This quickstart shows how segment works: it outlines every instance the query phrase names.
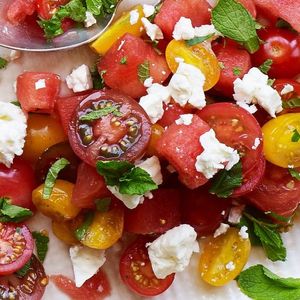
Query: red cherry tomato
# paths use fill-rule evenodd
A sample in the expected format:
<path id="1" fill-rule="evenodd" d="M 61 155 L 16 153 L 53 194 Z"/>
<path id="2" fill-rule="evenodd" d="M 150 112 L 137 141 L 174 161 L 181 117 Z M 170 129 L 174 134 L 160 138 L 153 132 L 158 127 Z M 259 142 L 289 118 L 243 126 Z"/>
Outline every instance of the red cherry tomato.
<path id="1" fill-rule="evenodd" d="M 180 195 L 179 190 L 173 189 L 167 189 L 161 188 L 153 192 L 153 198 L 144 200 L 143 204 L 138 205 L 136 209 L 127 209 L 125 212 L 125 218 L 124 223 L 126 231 L 138 234 L 162 233 L 176 226 L 180 225 Z"/>
<path id="2" fill-rule="evenodd" d="M 266 59 L 272 59 L 273 63 L 268 73 L 271 78 L 291 78 L 295 76 L 300 73 L 300 39 L 299 34 L 289 31 L 291 30 L 276 28 L 267 28 L 259 31 L 259 37 L 264 41 L 261 45 L 259 50 L 253 54 L 252 58 L 254 65 L 258 66 L 262 64 Z"/>
<path id="3" fill-rule="evenodd" d="M 0 275 L 9 275 L 22 268 L 27 261 L 31 258 L 33 251 L 33 246 L 34 244 L 32 236 L 29 230 L 25 225 L 9 223 L 0 223 Z"/>
<path id="4" fill-rule="evenodd" d="M 113 90 L 107 90 L 93 93 L 81 102 L 74 113 L 71 121 L 69 125 L 69 138 L 71 146 L 76 154 L 85 162 L 94 167 L 97 160 L 121 160 L 134 161 L 143 155 L 150 140 L 151 130 L 151 125 L 147 115 L 137 102 L 131 98 Z M 81 119 L 89 113 L 100 109 L 114 107 L 115 111 L 107 115 L 91 121 L 86 121 Z"/>
<path id="5" fill-rule="evenodd" d="M 145 244 L 150 240 L 142 237 L 132 243 L 124 252 L 121 257 L 119 266 L 120 270 L 120 274 L 122 279 L 126 286 L 136 293 L 142 296 L 155 296 L 160 294 L 164 292 L 172 283 L 174 279 L 174 274 L 169 275 L 164 279 L 159 279 L 154 275 L 151 264 Z"/>
<path id="6" fill-rule="evenodd" d="M 103 177 L 97 173 L 96 168 L 82 162 L 78 168 L 77 174 L 77 178 L 72 195 L 72 203 L 76 206 L 82 208 L 90 208 L 95 206 L 95 200 L 100 199 L 106 197 L 110 195 L 110 193 L 107 188 Z"/>
<path id="7" fill-rule="evenodd" d="M 44 19 L 49 20 L 55 12 L 60 5 L 63 5 L 70 1 L 68 0 L 36 0 L 37 4 L 37 10 L 40 17 Z"/>
<path id="8" fill-rule="evenodd" d="M 7 297 L 8 293 L 9 295 L 13 294 L 13 299 L 28 300 L 41 300 L 45 290 L 45 288 L 48 283 L 48 279 L 45 273 L 43 265 L 40 262 L 33 254 L 31 260 L 30 267 L 24 277 L 20 277 L 14 274 L 6 276 L 0 276 L 0 299 L 11 299 Z"/>
<path id="9" fill-rule="evenodd" d="M 266 171 L 262 180 L 260 184 L 256 188 L 253 192 L 245 196 L 249 203 L 255 206 L 259 209 L 263 211 L 271 211 L 277 214 L 285 216 L 290 216 L 297 208 L 300 201 L 300 181 L 295 179 L 290 175 L 288 170 L 283 168 L 278 167 L 270 163 L 267 162 Z"/>
<path id="10" fill-rule="evenodd" d="M 7 197 L 11 199 L 12 204 L 31 209 L 33 207 L 32 200 L 32 191 L 36 186 L 34 172 L 28 163 L 23 160 L 19 158 L 15 158 L 14 162 L 10 168 L 0 164 L 0 197 Z"/>
<path id="11" fill-rule="evenodd" d="M 207 236 L 213 234 L 215 230 L 219 227 L 221 222 L 225 219 L 228 214 L 228 211 L 231 206 L 231 201 L 227 200 L 221 199 L 209 193 L 208 192 L 206 187 L 201 187 L 194 190 L 183 189 L 182 194 L 181 208 L 182 216 L 182 223 L 189 224 L 194 227 L 199 236 Z"/>
<path id="12" fill-rule="evenodd" d="M 81 299 L 96 300 L 103 299 L 110 295 L 110 291 L 111 289 L 110 284 L 105 273 L 100 269 L 93 277 L 89 279 L 79 288 L 77 288 L 74 282 L 68 278 L 62 275 L 51 275 L 51 279 L 58 288 L 63 292 L 69 296 L 73 300 L 83 300 Z"/>

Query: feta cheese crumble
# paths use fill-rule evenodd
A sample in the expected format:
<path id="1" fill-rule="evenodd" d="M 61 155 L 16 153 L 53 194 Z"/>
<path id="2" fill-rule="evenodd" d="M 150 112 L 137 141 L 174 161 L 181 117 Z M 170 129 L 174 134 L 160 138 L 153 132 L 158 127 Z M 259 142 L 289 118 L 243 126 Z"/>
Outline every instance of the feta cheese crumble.
<path id="1" fill-rule="evenodd" d="M 229 170 L 238 162 L 240 158 L 237 151 L 232 148 L 227 146 L 224 144 L 219 142 L 216 138 L 214 130 L 210 129 L 209 131 L 205 133 L 200 136 L 200 143 L 204 149 L 204 150 L 201 154 L 197 156 L 195 166 L 197 171 L 202 173 L 208 179 L 212 178 L 219 170 L 224 169 Z"/>
<path id="2" fill-rule="evenodd" d="M 192 24 L 191 19 L 183 17 L 182 16 L 176 24 L 175 23 L 173 34 L 173 38 L 176 40 L 187 40 L 191 39 L 195 37 L 195 30 Z"/>
<path id="3" fill-rule="evenodd" d="M 87 65 L 84 64 L 73 70 L 71 74 L 66 77 L 66 81 L 68 88 L 73 90 L 74 92 L 78 92 L 85 91 L 91 89 L 92 89 L 93 85 L 92 79 L 89 68 Z"/>
<path id="4" fill-rule="evenodd" d="M 12 61 L 13 61 L 21 57 L 21 51 L 17 50 L 11 50 L 9 56 L 9 60 Z"/>
<path id="5" fill-rule="evenodd" d="M 144 81 L 144 85 L 147 89 L 148 88 L 153 84 L 153 79 L 151 76 Z"/>
<path id="6" fill-rule="evenodd" d="M 266 110 L 271 116 L 275 118 L 277 113 L 282 112 L 282 103 L 281 98 L 277 91 L 271 87 L 268 83 L 268 76 L 263 73 L 257 68 L 253 67 L 249 71 L 242 79 L 238 78 L 234 81 L 234 92 L 233 97 L 236 101 L 237 104 L 244 108 L 250 107 L 253 112 L 253 107 L 251 108 L 250 104 L 258 104 Z M 254 105 L 255 111 L 256 109 Z"/>
<path id="7" fill-rule="evenodd" d="M 191 124 L 192 123 L 193 115 L 194 114 L 182 114 L 184 115 L 180 115 L 179 119 L 178 119 L 174 122 L 178 125 L 185 125 L 187 126 Z"/>
<path id="8" fill-rule="evenodd" d="M 231 261 L 229 262 L 225 265 L 226 270 L 231 271 L 233 271 L 235 268 L 235 264 Z"/>
<path id="9" fill-rule="evenodd" d="M 137 23 L 139 19 L 139 13 L 137 9 L 130 11 L 130 24 L 133 25 Z"/>
<path id="10" fill-rule="evenodd" d="M 152 267 L 153 271 L 157 278 L 162 279 L 166 278 L 170 274 L 183 271 L 188 265 L 193 252 L 199 252 L 199 245 L 196 239 L 197 238 L 197 234 L 194 229 L 194 228 L 187 224 L 183 224 L 169 230 L 151 243 L 147 244 L 149 257 Z"/>
<path id="11" fill-rule="evenodd" d="M 293 86 L 289 84 L 285 84 L 283 89 L 281 90 L 280 94 L 283 95 L 287 94 L 294 91 L 294 87 Z"/>
<path id="12" fill-rule="evenodd" d="M 248 239 L 249 237 L 248 231 L 247 233 L 248 227 L 246 226 L 242 226 L 239 232 L 240 237 L 243 239 Z"/>
<path id="13" fill-rule="evenodd" d="M 16 154 L 19 156 L 23 153 L 23 149 L 25 142 L 27 123 L 26 117 L 20 107 L 17 106 L 11 103 L 4 102 L 0 102 L 0 163 L 3 163 L 8 169 L 11 165 Z"/>
<path id="14" fill-rule="evenodd" d="M 153 5 L 145 4 L 143 6 L 143 12 L 145 17 L 147 18 L 151 16 L 155 13 L 155 7 Z"/>
<path id="15" fill-rule="evenodd" d="M 86 17 L 84 21 L 84 26 L 87 28 L 92 26 L 97 23 L 97 20 L 96 19 L 90 11 L 86 11 Z"/>
<path id="16" fill-rule="evenodd" d="M 209 35 L 222 36 L 222 34 L 220 32 L 216 30 L 215 26 L 212 24 L 205 24 L 207 25 L 202 25 L 199 27 L 195 27 L 195 37 L 203 37 Z"/>
<path id="17" fill-rule="evenodd" d="M 39 79 L 39 80 L 35 82 L 35 89 L 37 90 L 41 89 L 46 88 L 46 84 L 45 79 Z"/>
<path id="18" fill-rule="evenodd" d="M 225 234 L 230 227 L 228 224 L 222 223 L 221 223 L 219 227 L 219 229 L 218 227 L 214 233 L 213 237 L 215 238 L 223 234 Z"/>
<path id="19" fill-rule="evenodd" d="M 151 23 L 148 19 L 143 17 L 141 20 L 143 24 L 146 31 L 146 33 L 150 38 L 152 41 L 157 40 L 163 39 L 164 37 L 162 32 L 158 25 Z"/>
<path id="20" fill-rule="evenodd" d="M 105 250 L 93 249 L 85 246 L 79 245 L 74 246 L 70 247 L 69 251 L 74 273 L 76 287 L 81 287 L 84 283 L 86 281 L 94 275 L 96 274 L 100 267 L 104 264 L 106 260 L 105 255 Z"/>
<path id="21" fill-rule="evenodd" d="M 244 205 L 239 205 L 241 206 L 236 206 L 232 208 L 231 209 L 228 218 L 228 222 L 232 224 L 238 224 L 240 222 L 242 215 L 242 213 L 244 209 Z"/>
<path id="22" fill-rule="evenodd" d="M 251 148 L 254 150 L 256 150 L 260 144 L 261 141 L 260 138 L 255 138 L 253 146 Z"/>

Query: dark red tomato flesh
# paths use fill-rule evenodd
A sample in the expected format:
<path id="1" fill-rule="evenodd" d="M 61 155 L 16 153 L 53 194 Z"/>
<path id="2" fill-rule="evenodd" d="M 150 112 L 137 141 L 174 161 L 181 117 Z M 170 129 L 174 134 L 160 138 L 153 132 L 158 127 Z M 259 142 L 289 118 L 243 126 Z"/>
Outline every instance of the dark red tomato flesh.
<path id="1" fill-rule="evenodd" d="M 213 50 L 217 57 L 219 62 L 222 63 L 220 78 L 218 82 L 214 87 L 215 91 L 224 96 L 231 98 L 233 94 L 233 83 L 237 78 L 241 78 L 248 72 L 251 67 L 251 58 L 249 53 L 238 45 L 232 42 L 225 38 L 221 43 L 218 43 L 213 46 Z"/>
<path id="2" fill-rule="evenodd" d="M 194 189 L 206 183 L 208 181 L 203 174 L 198 172 L 195 167 L 196 157 L 202 153 L 203 148 L 199 142 L 199 137 L 204 133 L 210 130 L 210 126 L 196 115 L 193 115 L 192 123 L 188 126 L 174 123 L 165 130 L 158 143 L 158 151 L 160 155 L 168 160 L 178 173 L 180 181 L 190 188 Z"/>
<path id="3" fill-rule="evenodd" d="M 35 0 L 13 0 L 8 6 L 7 14 L 7 18 L 11 24 L 12 23 L 14 25 L 18 25 L 24 21 L 27 16 L 33 15 L 36 10 L 36 4 Z"/>
<path id="4" fill-rule="evenodd" d="M 67 295 L 73 300 L 80 300 L 84 299 L 93 300 L 98 300 L 103 299 L 110 295 L 111 291 L 110 284 L 106 275 L 102 270 L 99 270 L 93 277 L 89 279 L 79 288 L 77 288 L 74 282 L 65 276 L 61 275 L 51 275 L 51 279 L 54 283 L 61 291 Z"/>
<path id="5" fill-rule="evenodd" d="M 255 4 L 253 0 L 238 0 L 238 2 L 244 6 L 252 16 L 255 20 L 256 16 L 256 9 Z"/>
<path id="6" fill-rule="evenodd" d="M 291 78 L 295 76 L 300 73 L 300 38 L 298 34 L 286 29 L 274 28 L 267 28 L 259 31 L 259 37 L 264 41 L 261 45 L 259 50 L 252 55 L 253 64 L 257 66 L 261 65 L 264 61 L 271 58 L 273 62 L 269 71 L 268 74 L 271 78 Z"/>
<path id="7" fill-rule="evenodd" d="M 154 21 L 163 31 L 164 35 L 167 39 L 171 40 L 174 27 L 181 17 L 185 17 L 191 19 L 193 26 L 198 26 L 210 23 L 210 18 L 211 18 L 209 10 L 210 6 L 206 0 L 164 0 L 159 12 L 155 17 Z"/>
<path id="8" fill-rule="evenodd" d="M 13 163 L 10 168 L 8 168 L 2 164 L 0 164 L 0 197 L 7 197 L 11 199 L 12 204 L 23 207 L 29 208 L 29 209 L 33 208 L 32 199 L 32 192 L 36 185 L 34 171 L 28 163 L 23 160 L 19 158 L 15 158 Z"/>
<path id="9" fill-rule="evenodd" d="M 75 206 L 82 208 L 91 208 L 95 206 L 95 200 L 99 199 L 104 198 L 110 195 L 110 193 L 107 188 L 105 182 L 104 178 L 98 174 L 95 168 L 83 162 L 78 167 L 76 184 L 75 184 L 72 196 L 72 201 Z"/>
<path id="10" fill-rule="evenodd" d="M 17 97 L 20 103 L 23 110 L 27 112 L 31 112 L 52 113 L 54 109 L 55 101 L 59 93 L 61 80 L 59 76 L 55 74 L 51 73 L 26 72 L 18 76 L 17 81 Z"/>
<path id="11" fill-rule="evenodd" d="M 97 160 L 119 160 L 134 161 L 139 158 L 142 157 L 150 140 L 151 130 L 151 124 L 146 113 L 136 101 L 129 97 L 116 91 L 110 90 L 100 91 L 95 92 L 82 101 L 80 103 L 73 114 L 72 120 L 69 125 L 69 139 L 71 146 L 76 154 L 85 162 L 94 167 Z M 92 112 L 98 111 L 104 108 L 108 109 L 110 107 L 114 107 L 115 111 L 103 116 L 90 121 L 83 120 L 83 118 Z"/>
<path id="12" fill-rule="evenodd" d="M 138 205 L 136 209 L 126 209 L 125 214 L 124 226 L 126 231 L 138 234 L 165 233 L 164 232 L 176 226 L 180 225 L 181 216 L 180 211 L 180 195 L 179 190 L 175 189 L 169 189 L 161 188 L 153 192 L 153 198 L 144 200 L 143 204 Z"/>
<path id="13" fill-rule="evenodd" d="M 58 179 L 63 179 L 72 182 L 76 182 L 76 177 L 77 169 L 80 161 L 78 157 L 74 153 L 68 142 L 62 142 L 57 144 L 56 144 L 45 150 L 42 154 L 38 159 L 35 168 L 35 175 L 36 179 L 39 184 L 44 183 L 49 169 L 54 162 L 61 158 L 67 159 L 71 163 L 65 167 L 58 175 Z"/>
<path id="14" fill-rule="evenodd" d="M 263 178 L 261 182 L 252 193 L 248 194 L 245 196 L 249 203 L 255 206 L 259 209 L 265 212 L 270 211 L 283 216 L 290 216 L 295 211 L 299 204 L 300 200 L 300 181 L 292 177 L 287 169 L 281 168 L 270 163 L 267 163 L 266 170 Z"/>
<path id="15" fill-rule="evenodd" d="M 186 224 L 190 224 L 196 231 L 199 236 L 207 236 L 213 234 L 218 227 L 219 227 L 221 222 L 224 221 L 228 214 L 229 210 L 231 206 L 231 201 L 227 200 L 221 199 L 213 195 L 208 192 L 206 187 L 202 187 L 194 190 L 183 189 L 182 192 L 181 208 L 182 216 L 182 223 Z"/>
<path id="16" fill-rule="evenodd" d="M 138 98 L 146 94 L 146 89 L 139 75 L 139 70 L 142 64 L 146 64 L 144 68 L 149 68 L 149 75 L 153 78 L 153 82 L 162 83 L 166 80 L 171 73 L 169 69 L 164 56 L 157 53 L 154 48 L 139 37 L 134 36 L 130 34 L 126 34 L 118 40 L 101 59 L 98 65 L 99 73 L 104 72 L 103 77 L 106 84 L 113 89 L 119 90 L 125 94 L 134 98 Z M 126 64 L 121 64 L 120 61 L 126 56 Z"/>
<path id="17" fill-rule="evenodd" d="M 0 276 L 0 299 L 9 299 L 32 300 L 41 300 L 45 290 L 45 288 L 48 283 L 48 279 L 45 273 L 44 268 L 40 261 L 32 254 L 31 260 L 30 267 L 27 272 L 22 278 L 14 274 L 6 276 Z M 8 298 L 7 295 L 13 295 L 13 298 Z"/>
<path id="18" fill-rule="evenodd" d="M 174 279 L 174 274 L 169 275 L 164 279 L 159 279 L 154 275 L 148 253 L 147 249 L 144 245 L 151 240 L 141 237 L 140 237 L 130 245 L 124 252 L 121 257 L 120 262 L 119 268 L 121 277 L 126 286 L 134 292 L 142 296 L 150 297 L 158 295 L 164 292 L 172 283 Z"/>
<path id="19" fill-rule="evenodd" d="M 56 11 L 59 6 L 62 5 L 63 5 L 70 1 L 68 0 L 36 0 L 37 6 L 37 10 L 38 14 L 41 18 L 46 20 L 51 19 L 52 16 Z"/>
<path id="20" fill-rule="evenodd" d="M 27 226 L 21 224 L 5 223 L 0 223 L 0 275 L 9 275 L 20 269 L 28 262 L 32 255 L 33 251 L 34 244 L 32 236 Z"/>
<path id="21" fill-rule="evenodd" d="M 250 172 L 257 167 L 262 155 L 262 142 L 256 148 L 255 145 L 255 139 L 259 138 L 262 141 L 262 132 L 260 126 L 254 117 L 244 109 L 234 104 L 225 102 L 223 103 L 216 103 L 207 106 L 197 113 L 199 117 L 209 124 L 210 127 L 215 131 L 217 139 L 221 142 L 237 150 L 241 158 L 243 174 L 243 179 L 245 180 Z M 256 176 L 256 172 L 252 175 Z M 245 193 L 246 190 L 242 189 Z"/>

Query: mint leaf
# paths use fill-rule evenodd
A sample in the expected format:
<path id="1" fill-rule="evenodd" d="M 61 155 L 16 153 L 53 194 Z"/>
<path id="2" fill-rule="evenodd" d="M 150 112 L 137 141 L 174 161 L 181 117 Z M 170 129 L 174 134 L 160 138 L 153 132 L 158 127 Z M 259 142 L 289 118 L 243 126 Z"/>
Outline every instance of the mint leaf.
<path id="1" fill-rule="evenodd" d="M 218 4 L 212 9 L 212 23 L 218 31 L 222 33 L 225 36 L 236 41 L 241 44 L 251 53 L 256 52 L 259 48 L 260 43 L 259 38 L 256 32 L 256 24 L 252 17 L 246 9 L 241 4 L 234 0 L 219 0 Z"/>
<path id="2" fill-rule="evenodd" d="M 82 241 L 87 233 L 88 230 L 93 221 L 95 212 L 91 211 L 88 211 L 85 215 L 84 220 L 80 227 L 75 230 L 75 237 L 80 241 Z"/>
<path id="3" fill-rule="evenodd" d="M 84 115 L 80 116 L 79 120 L 80 119 L 82 121 L 90 121 L 97 120 L 112 113 L 113 114 L 117 116 L 123 115 L 120 112 L 118 107 L 116 106 L 108 106 L 101 109 L 96 110 Z"/>
<path id="4" fill-rule="evenodd" d="M 240 75 L 242 70 L 241 69 L 240 67 L 235 67 L 232 69 L 233 75 L 238 76 Z"/>
<path id="5" fill-rule="evenodd" d="M 36 247 L 38 259 L 42 262 L 44 262 L 46 255 L 48 251 L 49 238 L 46 233 L 42 232 L 33 231 L 32 234 L 32 235 L 35 240 Z"/>
<path id="6" fill-rule="evenodd" d="M 83 4 L 81 0 L 72 0 L 62 7 L 64 10 L 65 8 L 68 13 L 68 17 L 76 22 L 84 22 L 86 18 L 86 9 Z"/>
<path id="7" fill-rule="evenodd" d="M 209 34 L 205 36 L 198 37 L 192 38 L 194 39 L 186 40 L 185 43 L 189 46 L 193 46 L 197 44 L 201 43 L 211 38 L 214 34 L 212 33 L 213 34 Z"/>
<path id="8" fill-rule="evenodd" d="M 147 60 L 145 61 L 141 64 L 138 65 L 138 78 L 141 83 L 145 83 L 143 82 L 150 77 L 150 62 Z"/>
<path id="9" fill-rule="evenodd" d="M 127 64 L 127 57 L 125 56 L 120 59 L 120 64 Z"/>
<path id="10" fill-rule="evenodd" d="M 118 1 L 116 0 L 86 0 L 86 2 L 87 10 L 91 12 L 92 14 L 96 16 L 101 15 L 109 14 L 113 13 L 116 7 L 116 5 Z"/>
<path id="11" fill-rule="evenodd" d="M 0 69 L 3 69 L 7 66 L 8 62 L 7 60 L 1 57 L 0 58 Z"/>
<path id="12" fill-rule="evenodd" d="M 270 216 L 278 221 L 286 223 L 291 223 L 292 217 L 293 216 L 289 217 L 285 217 L 277 214 L 271 211 L 267 211 L 269 212 L 265 212 L 265 214 Z M 300 181 L 300 176 L 299 179 Z"/>
<path id="13" fill-rule="evenodd" d="M 49 199 L 51 195 L 56 180 L 60 171 L 70 164 L 68 160 L 64 158 L 60 158 L 55 162 L 53 163 L 48 172 L 45 180 L 43 192 L 43 199 Z"/>
<path id="14" fill-rule="evenodd" d="M 1 199 L 0 197 L 0 222 L 15 222 L 17 223 L 23 221 L 28 218 L 32 216 L 33 214 L 29 209 L 10 204 L 9 199 L 7 198 L 2 197 Z"/>
<path id="15" fill-rule="evenodd" d="M 221 198 L 225 198 L 229 197 L 232 193 L 234 189 L 242 185 L 242 166 L 240 161 L 229 170 L 223 170 L 219 171 L 215 177 L 213 178 L 211 186 L 209 192 Z"/>
<path id="16" fill-rule="evenodd" d="M 296 98 L 292 98 L 287 101 L 283 101 L 282 104 L 283 108 L 287 109 L 291 108 L 295 108 L 300 107 L 300 97 L 294 97 Z"/>
<path id="17" fill-rule="evenodd" d="M 276 23 L 276 27 L 278 28 L 282 28 L 287 29 L 291 31 L 296 32 L 293 28 L 288 22 L 284 20 L 279 18 Z"/>
<path id="18" fill-rule="evenodd" d="M 299 180 L 300 180 L 300 172 L 293 168 L 288 168 L 288 170 L 291 176 L 296 179 Z"/>
<path id="19" fill-rule="evenodd" d="M 103 77 L 103 75 L 107 72 L 104 70 L 99 73 L 97 67 L 95 66 L 90 69 L 90 70 L 93 83 L 93 89 L 99 90 L 104 88 L 105 84 Z"/>
<path id="20" fill-rule="evenodd" d="M 264 61 L 264 63 L 258 67 L 262 73 L 267 74 L 269 71 L 273 63 L 273 60 L 271 59 L 266 59 L 268 60 Z"/>
<path id="21" fill-rule="evenodd" d="M 300 139 L 300 134 L 296 128 L 293 132 L 293 134 L 291 140 L 293 142 L 298 142 Z"/>
<path id="22" fill-rule="evenodd" d="M 153 14 L 147 18 L 152 24 L 156 16 L 159 12 L 163 4 L 163 3 L 161 0 L 159 3 L 155 5 L 155 9 Z"/>
<path id="23" fill-rule="evenodd" d="M 109 197 L 104 198 L 95 200 L 95 203 L 97 211 L 102 212 L 107 212 L 109 210 L 111 202 L 111 198 Z"/>
<path id="24" fill-rule="evenodd" d="M 281 300 L 285 299 L 292 300 L 296 300 L 300 299 L 300 279 L 294 278 L 281 278 L 275 274 L 270 271 L 262 265 L 257 265 L 249 268 L 240 273 L 237 279 L 237 282 L 242 292 L 249 297 L 256 300 Z"/>
<path id="25" fill-rule="evenodd" d="M 18 277 L 22 277 L 23 278 L 27 273 L 31 266 L 31 258 L 22 268 L 15 272 L 15 273 Z"/>

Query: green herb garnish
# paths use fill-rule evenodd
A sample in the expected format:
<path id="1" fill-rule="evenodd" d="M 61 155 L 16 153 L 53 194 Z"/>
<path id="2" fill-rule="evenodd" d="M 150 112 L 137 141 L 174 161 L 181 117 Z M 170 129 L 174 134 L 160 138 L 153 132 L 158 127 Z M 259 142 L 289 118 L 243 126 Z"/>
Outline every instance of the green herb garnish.
<path id="1" fill-rule="evenodd" d="M 88 230 L 93 221 L 95 212 L 93 211 L 88 211 L 85 215 L 84 220 L 80 227 L 75 230 L 75 237 L 80 241 L 82 241 L 87 233 Z"/>
<path id="2" fill-rule="evenodd" d="M 150 77 L 150 62 L 147 60 L 140 64 L 138 66 L 137 74 L 140 82 L 143 83 L 144 83 L 144 81 Z"/>
<path id="3" fill-rule="evenodd" d="M 96 207 L 97 211 L 102 212 L 107 212 L 109 210 L 111 202 L 111 198 L 109 197 L 104 198 L 95 200 Z"/>
<path id="4" fill-rule="evenodd" d="M 193 46 L 197 44 L 201 43 L 211 38 L 214 34 L 209 34 L 205 36 L 198 37 L 192 38 L 194 39 L 186 40 L 185 43 L 189 46 Z"/>
<path id="5" fill-rule="evenodd" d="M 291 140 L 293 142 L 298 142 L 300 139 L 300 134 L 296 128 L 293 132 L 293 134 Z"/>
<path id="6" fill-rule="evenodd" d="M 267 74 L 269 71 L 273 63 L 273 60 L 271 59 L 266 59 L 268 60 L 264 61 L 264 63 L 258 67 L 262 73 Z"/>
<path id="7" fill-rule="evenodd" d="M 46 255 L 48 251 L 49 238 L 46 233 L 42 232 L 33 231 L 32 234 L 32 235 L 35 240 L 36 247 L 38 259 L 42 262 L 44 262 Z"/>
<path id="8" fill-rule="evenodd" d="M 300 172 L 293 168 L 288 168 L 290 175 L 294 178 L 298 180 L 300 180 Z"/>
<path id="9" fill-rule="evenodd" d="M 0 58 L 0 69 L 3 69 L 7 66 L 8 62 L 7 60 L 1 57 Z"/>
<path id="10" fill-rule="evenodd" d="M 238 76 L 240 75 L 242 70 L 241 69 L 240 67 L 235 67 L 232 69 L 233 75 Z"/>

